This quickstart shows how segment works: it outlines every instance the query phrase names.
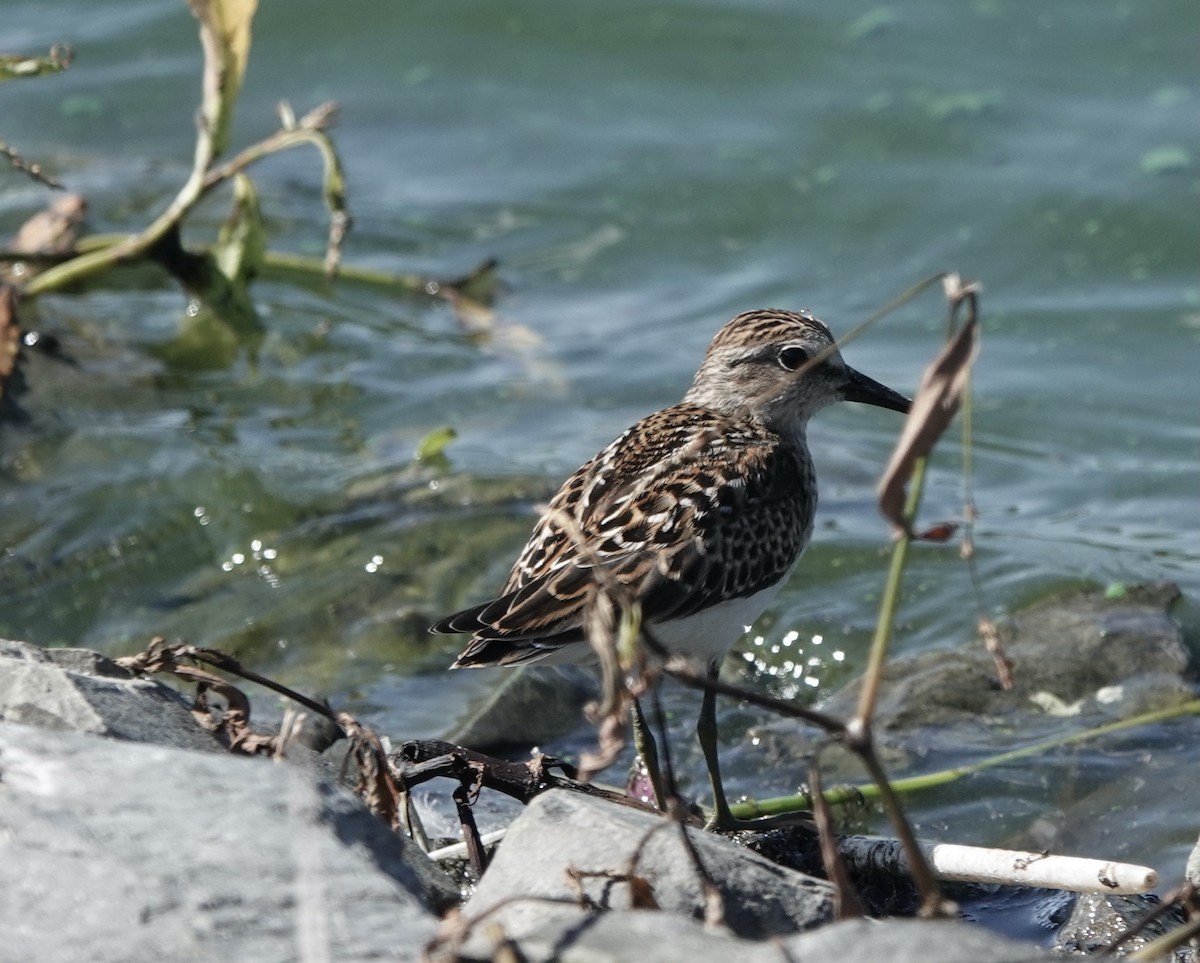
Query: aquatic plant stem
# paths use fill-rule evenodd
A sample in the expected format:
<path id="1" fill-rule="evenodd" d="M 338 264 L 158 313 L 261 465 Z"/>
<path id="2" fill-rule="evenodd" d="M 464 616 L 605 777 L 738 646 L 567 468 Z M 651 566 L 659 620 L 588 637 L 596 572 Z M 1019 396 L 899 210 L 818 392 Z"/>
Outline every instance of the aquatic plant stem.
<path id="1" fill-rule="evenodd" d="M 1200 715 L 1200 698 L 1175 706 L 1116 721 L 1085 730 L 1068 733 L 1027 746 L 997 754 L 975 762 L 920 775 L 889 780 L 893 790 L 901 794 L 936 788 L 986 770 L 1045 753 L 1051 750 L 1084 742 L 1128 729 L 1149 725 L 1188 715 Z M 736 819 L 748 819 L 805 811 L 811 808 L 811 798 L 807 793 L 790 796 L 743 802 L 731 805 L 731 811 Z M 823 798 L 832 806 L 878 800 L 881 795 L 875 783 L 861 785 L 832 787 L 823 792 Z"/>
<path id="2" fill-rule="evenodd" d="M 249 41 L 249 22 L 254 12 L 252 4 L 229 22 L 222 21 L 218 12 L 206 6 L 192 4 L 192 10 L 200 26 L 200 39 L 204 57 L 201 104 L 197 119 L 197 131 L 192 168 L 187 179 L 167 208 L 144 230 L 113 247 L 88 253 L 53 267 L 31 279 L 22 292 L 26 298 L 75 283 L 122 262 L 142 255 L 165 237 L 195 205 L 203 193 L 206 173 L 223 148 L 233 107 L 244 70 Z"/>
<path id="3" fill-rule="evenodd" d="M 342 176 L 327 138 L 318 126 L 328 122 L 333 107 L 324 105 L 305 118 L 297 128 L 283 130 L 244 150 L 228 162 L 214 169 L 207 169 L 213 158 L 198 144 L 195 165 L 205 164 L 204 169 L 195 168 L 168 208 L 149 226 L 137 234 L 92 236 L 79 244 L 84 253 L 49 269 L 30 280 L 23 290 L 24 297 L 31 297 L 77 283 L 124 262 L 140 258 L 182 220 L 201 198 L 215 187 L 264 157 L 305 144 L 317 146 L 325 160 L 328 184 L 341 185 Z M 327 204 L 336 222 L 345 193 L 339 187 L 326 187 Z M 328 259 L 321 263 L 320 273 L 328 275 Z M 280 263 L 285 268 L 298 269 L 294 263 Z"/>
<path id="4" fill-rule="evenodd" d="M 944 901 L 937 879 L 922 851 L 896 793 L 875 753 L 871 725 L 899 602 L 902 579 L 912 538 L 912 525 L 922 497 L 927 458 L 922 455 L 915 460 L 903 513 L 904 528 L 895 541 L 877 623 L 855 718 L 848 722 L 846 743 L 858 756 L 878 790 L 879 797 L 908 857 L 910 872 L 921 896 L 920 915 L 927 917 L 953 914 L 954 907 Z"/>
<path id="5" fill-rule="evenodd" d="M 423 275 L 390 272 L 365 267 L 342 264 L 337 271 L 339 280 L 388 289 L 397 289 L 406 293 L 430 293 L 430 286 L 445 284 Z M 264 276 L 296 275 L 321 280 L 325 279 L 326 267 L 324 259 L 288 252 L 268 250 L 264 252 L 262 266 Z M 97 233 L 82 236 L 74 246 L 79 255 L 113 248 L 135 236 L 125 233 Z M 60 254 L 28 254 L 17 251 L 0 251 L 0 261 L 28 261 L 36 263 L 61 263 L 68 259 Z M 212 252 L 213 245 L 201 243 L 189 243 L 189 251 L 198 255 L 206 255 Z"/>
<path id="6" fill-rule="evenodd" d="M 892 556 L 871 648 L 858 704 L 857 717 L 864 727 L 869 727 L 877 700 L 878 692 L 889 647 L 899 601 L 903 573 L 912 539 L 911 526 L 922 496 L 927 459 L 921 456 L 915 462 L 904 512 L 908 530 L 899 536 L 893 546 Z"/>
<path id="7" fill-rule="evenodd" d="M 203 181 L 203 170 L 194 170 L 166 210 L 146 229 L 112 246 L 91 251 L 48 269 L 35 277 L 23 288 L 23 296 L 30 297 L 72 285 L 121 263 L 141 256 L 179 222 L 201 196 Z M 198 145 L 196 164 L 204 162 Z"/>

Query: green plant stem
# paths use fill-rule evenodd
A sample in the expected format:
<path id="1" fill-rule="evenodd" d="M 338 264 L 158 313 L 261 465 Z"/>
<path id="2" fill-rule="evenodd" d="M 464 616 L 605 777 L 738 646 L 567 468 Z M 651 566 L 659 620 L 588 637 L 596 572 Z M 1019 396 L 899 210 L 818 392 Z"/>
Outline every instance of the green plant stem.
<path id="1" fill-rule="evenodd" d="M 342 264 L 338 270 L 338 279 L 381 288 L 398 289 L 411 293 L 426 293 L 431 282 L 430 278 L 414 274 L 399 274 Z M 321 259 L 281 252 L 267 252 L 264 258 L 264 268 L 283 273 L 292 273 L 321 278 L 325 276 L 325 263 Z"/>
<path id="2" fill-rule="evenodd" d="M 118 244 L 86 253 L 48 269 L 35 277 L 25 286 L 22 293 L 26 297 L 33 297 L 46 292 L 75 284 L 125 261 L 139 257 L 170 230 L 196 202 L 200 196 L 203 182 L 203 170 L 194 170 L 166 210 L 140 234 L 127 237 Z M 198 145 L 196 163 L 206 162 Z"/>
<path id="3" fill-rule="evenodd" d="M 911 526 L 922 496 L 927 458 L 921 457 L 915 461 L 904 513 L 907 531 L 895 542 L 878 618 L 859 699 L 857 716 L 864 728 L 868 728 L 872 719 L 898 607 L 903 573 L 912 539 Z"/>
<path id="4" fill-rule="evenodd" d="M 1084 742 L 1128 729 L 1154 724 L 1187 715 L 1200 715 L 1200 698 L 1175 706 L 1116 721 L 1086 730 L 1068 733 L 1027 746 L 988 757 L 980 761 L 920 775 L 891 780 L 892 789 L 901 794 L 936 788 L 983 771 L 1044 753 L 1051 750 Z M 811 808 L 811 799 L 806 793 L 738 803 L 731 806 L 731 812 L 738 820 L 802 812 Z M 855 786 L 837 786 L 824 791 L 823 796 L 831 806 L 880 799 L 880 791 L 874 783 Z"/>
<path id="5" fill-rule="evenodd" d="M 360 267 L 341 265 L 337 273 L 340 280 L 376 287 L 400 290 L 409 293 L 426 293 L 431 282 L 430 278 L 414 274 L 400 274 Z M 279 274 L 291 274 L 323 279 L 326 272 L 326 265 L 322 259 L 285 252 L 268 251 L 264 254 L 263 263 L 264 272 Z M 131 236 L 127 234 L 111 233 L 86 235 L 78 240 L 76 248 L 80 255 L 113 248 L 129 240 Z M 28 255 L 17 252 L 0 252 L 0 261 L 30 261 L 35 262 L 62 261 L 61 255 Z M 211 245 L 189 245 L 189 250 L 202 255 L 211 252 Z"/>
<path id="6" fill-rule="evenodd" d="M 244 150 L 224 164 L 210 169 L 214 158 L 210 133 L 202 127 L 198 136 L 192 171 L 173 201 L 147 228 L 137 234 L 110 236 L 119 239 L 113 243 L 88 249 L 85 253 L 48 269 L 30 280 L 21 293 L 26 297 L 32 297 L 78 283 L 121 263 L 141 257 L 191 210 L 201 198 L 219 184 L 266 156 L 304 144 L 316 145 L 326 163 L 326 199 L 332 210 L 344 200 L 341 172 L 327 139 L 315 125 L 326 121 L 332 108 L 317 108 L 298 127 L 281 130 Z M 323 263 L 321 273 L 326 273 L 327 265 Z"/>

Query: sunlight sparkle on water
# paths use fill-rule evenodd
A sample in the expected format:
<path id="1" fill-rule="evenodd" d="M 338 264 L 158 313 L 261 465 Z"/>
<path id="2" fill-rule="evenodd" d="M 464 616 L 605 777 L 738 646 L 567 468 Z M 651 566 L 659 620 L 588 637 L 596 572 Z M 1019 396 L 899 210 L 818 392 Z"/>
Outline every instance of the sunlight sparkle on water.
<path id="1" fill-rule="evenodd" d="M 758 673 L 780 681 L 782 685 L 782 697 L 789 698 L 795 696 L 801 687 L 817 688 L 822 684 L 823 669 L 832 663 L 845 661 L 845 653 L 839 650 L 827 654 L 810 654 L 806 651 L 799 632 L 793 629 L 788 631 L 777 641 L 773 641 L 762 635 L 756 635 L 748 640 L 749 651 L 744 653 L 744 658 Z M 809 646 L 820 646 L 824 641 L 824 636 L 817 634 L 808 639 Z"/>
<path id="2" fill-rule="evenodd" d="M 232 552 L 228 558 L 221 563 L 222 571 L 231 572 L 249 563 L 253 563 L 253 573 L 265 581 L 272 587 L 278 587 L 280 580 L 279 575 L 273 569 L 270 563 L 278 557 L 278 550 L 267 547 L 261 539 L 257 538 L 251 540 L 249 547 L 249 553 L 238 551 Z"/>

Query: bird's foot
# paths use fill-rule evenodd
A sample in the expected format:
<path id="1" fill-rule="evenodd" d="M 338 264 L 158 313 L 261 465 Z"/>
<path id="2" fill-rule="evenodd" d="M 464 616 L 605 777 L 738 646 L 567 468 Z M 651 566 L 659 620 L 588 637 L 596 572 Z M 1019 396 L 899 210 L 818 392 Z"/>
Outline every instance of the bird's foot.
<path id="1" fill-rule="evenodd" d="M 708 831 L 725 833 L 751 831 L 760 832 L 787 826 L 812 825 L 812 814 L 807 812 L 784 813 L 744 819 L 733 816 L 727 804 L 716 806 L 703 827 Z"/>

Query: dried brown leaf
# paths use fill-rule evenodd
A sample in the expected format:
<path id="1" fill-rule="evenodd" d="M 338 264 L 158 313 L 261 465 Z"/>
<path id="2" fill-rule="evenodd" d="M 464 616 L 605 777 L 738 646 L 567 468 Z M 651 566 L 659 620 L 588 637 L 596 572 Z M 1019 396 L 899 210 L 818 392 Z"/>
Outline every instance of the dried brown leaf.
<path id="1" fill-rule="evenodd" d="M 619 757 L 625 746 L 625 710 L 618 710 L 601 718 L 598 724 L 598 743 L 595 750 L 581 753 L 578 770 L 578 778 L 580 782 L 589 782 L 594 776 L 614 763 Z"/>
<path id="2" fill-rule="evenodd" d="M 995 666 L 999 682 L 1004 690 L 1011 690 L 1014 683 L 1012 671 L 1014 667 L 1014 663 L 1007 655 L 995 623 L 989 617 L 981 616 L 978 625 L 979 630 L 984 640 L 986 649 L 992 656 Z"/>
<path id="3" fill-rule="evenodd" d="M 3 398 L 8 381 L 14 371 L 21 344 L 21 333 L 16 312 L 16 290 L 8 285 L 2 285 L 0 289 L 0 398 Z"/>
<path id="4" fill-rule="evenodd" d="M 586 715 L 597 725 L 598 743 L 595 751 L 582 753 L 579 766 L 579 779 L 586 782 L 616 761 L 625 745 L 625 722 L 632 697 L 625 683 L 618 655 L 618 641 L 616 629 L 616 613 L 613 601 L 608 592 L 601 588 L 594 591 L 586 615 L 586 636 L 599 658 L 601 673 L 601 699 L 586 706 Z"/>
<path id="5" fill-rule="evenodd" d="M 880 510 L 891 524 L 896 535 L 912 535 L 904 515 L 906 488 L 917 460 L 928 455 L 958 410 L 970 368 L 978 352 L 978 321 L 973 316 L 947 343 L 924 373 L 900 438 L 878 488 Z"/>
<path id="6" fill-rule="evenodd" d="M 35 57 L 18 54 L 0 54 L 0 82 L 19 78 L 23 79 L 61 72 L 69 67 L 73 58 L 72 48 L 64 44 L 54 44 L 46 57 Z"/>
<path id="7" fill-rule="evenodd" d="M 394 776 L 379 738 L 371 729 L 363 726 L 347 713 L 339 713 L 336 720 L 345 733 L 350 744 L 347 758 L 355 764 L 357 771 L 356 793 L 362 797 L 369 810 L 393 829 L 401 829 L 405 807 L 405 796 L 403 788 Z"/>
<path id="8" fill-rule="evenodd" d="M 493 940 L 492 963 L 525 963 L 526 958 L 515 941 L 508 937 L 503 928 L 497 923 L 493 923 L 488 929 L 488 936 Z"/>
<path id="9" fill-rule="evenodd" d="M 919 532 L 914 532 L 912 537 L 917 540 L 939 543 L 947 542 L 954 535 L 958 528 L 956 524 L 948 522 L 941 522 Z"/>
<path id="10" fill-rule="evenodd" d="M 646 909 L 655 910 L 661 909 L 655 897 L 652 884 L 643 876 L 636 874 L 631 874 L 627 880 L 629 886 L 631 909 Z"/>
<path id="11" fill-rule="evenodd" d="M 812 801 L 814 818 L 818 830 L 821 856 L 827 877 L 835 888 L 835 913 L 837 921 L 865 917 L 865 911 L 840 850 L 835 824 L 829 804 L 824 795 L 819 767 L 814 760 L 809 767 L 809 786 L 808 793 Z"/>
<path id="12" fill-rule="evenodd" d="M 86 215 L 87 201 L 79 194 L 64 194 L 56 197 L 47 207 L 24 222 L 9 242 L 8 247 L 13 252 L 31 254 L 67 254 L 73 251 L 78 234 Z"/>
<path id="13" fill-rule="evenodd" d="M 275 756 L 280 751 L 277 737 L 253 732 L 250 728 L 250 703 L 245 694 L 231 683 L 203 670 L 177 665 L 172 671 L 179 677 L 198 683 L 193 712 L 198 722 L 221 740 L 231 751 L 247 755 L 265 754 Z M 226 702 L 225 708 L 218 713 L 208 704 L 207 696 L 212 691 Z"/>
<path id="14" fill-rule="evenodd" d="M 587 893 L 582 881 L 586 879 L 599 877 L 613 879 L 619 879 L 624 877 L 614 871 L 583 871 L 569 864 L 564 871 L 567 885 L 574 897 L 575 901 L 579 908 L 589 911 L 597 911 L 601 908 Z"/>

